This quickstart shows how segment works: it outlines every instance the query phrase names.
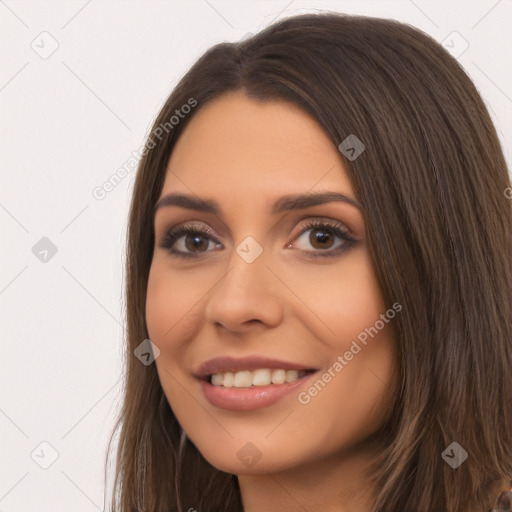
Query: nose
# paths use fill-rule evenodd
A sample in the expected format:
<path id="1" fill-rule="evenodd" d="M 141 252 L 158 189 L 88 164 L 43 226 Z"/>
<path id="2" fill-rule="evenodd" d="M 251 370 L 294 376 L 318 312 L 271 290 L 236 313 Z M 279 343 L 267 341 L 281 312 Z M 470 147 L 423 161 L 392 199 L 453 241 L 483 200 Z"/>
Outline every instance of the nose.
<path id="1" fill-rule="evenodd" d="M 218 327 L 222 327 L 229 331 L 241 333 L 262 324 L 268 327 L 276 327 L 282 321 L 283 313 L 283 286 L 272 271 L 267 266 L 269 262 L 265 250 L 252 262 L 245 261 L 234 249 L 225 272 L 215 284 L 208 295 L 204 313 L 206 321 Z"/>

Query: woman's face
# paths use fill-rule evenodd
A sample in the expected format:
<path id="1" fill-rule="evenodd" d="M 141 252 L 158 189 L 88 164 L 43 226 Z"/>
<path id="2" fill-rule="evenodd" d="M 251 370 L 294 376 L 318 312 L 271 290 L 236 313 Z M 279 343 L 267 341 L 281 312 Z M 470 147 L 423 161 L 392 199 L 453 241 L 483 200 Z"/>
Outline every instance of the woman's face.
<path id="1" fill-rule="evenodd" d="M 149 337 L 161 351 L 155 362 L 167 400 L 188 437 L 211 464 L 221 470 L 238 475 L 278 471 L 338 456 L 376 431 L 391 407 L 395 346 L 392 323 L 401 306 L 384 306 L 365 241 L 365 226 L 340 154 L 317 123 L 303 111 L 285 102 L 257 102 L 238 92 L 226 94 L 196 112 L 177 143 L 170 159 L 161 198 L 173 193 L 190 197 L 190 202 L 170 200 L 156 210 L 155 221 L 155 245 L 147 292 L 146 317 Z M 216 357 L 246 358 L 255 356 L 281 361 L 221 363 L 216 369 L 201 368 L 202 364 Z M 192 234 L 179 233 L 163 247 L 170 230 L 193 224 Z M 316 370 L 295 382 L 279 383 L 299 377 L 292 369 Z M 200 378 L 200 374 L 217 372 L 216 386 Z M 321 200 L 319 193 L 340 194 L 341 200 Z M 208 211 L 198 208 L 195 201 L 207 201 Z"/>

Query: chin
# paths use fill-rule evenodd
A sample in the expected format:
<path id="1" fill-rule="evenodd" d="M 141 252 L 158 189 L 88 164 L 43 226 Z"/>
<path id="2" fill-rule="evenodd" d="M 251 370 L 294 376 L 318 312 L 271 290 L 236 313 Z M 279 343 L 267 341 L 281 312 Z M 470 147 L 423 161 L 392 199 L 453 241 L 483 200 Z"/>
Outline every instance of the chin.
<path id="1" fill-rule="evenodd" d="M 217 469 L 224 472 L 238 475 L 243 474 L 264 474 L 272 472 L 276 472 L 287 469 L 291 464 L 290 457 L 283 453 L 269 447 L 264 449 L 259 449 L 245 437 L 243 441 L 234 439 L 224 443 L 217 443 L 216 446 L 209 445 L 206 450 L 202 450 L 196 445 L 197 449 L 208 463 Z"/>

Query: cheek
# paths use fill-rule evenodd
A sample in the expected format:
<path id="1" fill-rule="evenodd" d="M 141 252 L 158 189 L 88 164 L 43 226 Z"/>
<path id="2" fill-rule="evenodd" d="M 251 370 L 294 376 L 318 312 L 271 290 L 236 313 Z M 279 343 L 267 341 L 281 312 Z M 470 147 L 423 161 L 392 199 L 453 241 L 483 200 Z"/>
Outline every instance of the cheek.
<path id="1" fill-rule="evenodd" d="M 366 345 L 356 340 L 358 347 L 352 344 L 352 351 L 349 346 L 350 342 L 340 344 L 333 352 L 332 364 L 323 370 L 323 374 L 305 390 L 306 394 L 301 395 L 301 402 L 307 411 L 306 418 L 315 418 L 325 425 L 323 434 L 326 439 L 336 439 L 335 444 L 346 447 L 359 441 L 376 431 L 388 415 L 394 402 L 395 353 L 393 336 L 388 324 L 385 328 L 369 337 Z M 314 424 L 310 423 L 310 428 L 314 429 Z"/>
<path id="2" fill-rule="evenodd" d="M 198 300 L 198 290 L 194 283 L 175 272 L 171 272 L 159 261 L 155 260 L 152 265 L 149 274 L 145 308 L 146 322 L 149 338 L 161 349 L 161 354 L 157 360 L 157 365 L 162 364 L 170 368 L 176 359 L 177 354 L 186 347 L 187 340 L 193 339 L 200 327 L 201 323 L 200 317 L 194 313 L 194 305 Z"/>
<path id="3" fill-rule="evenodd" d="M 186 395 L 181 390 L 188 385 L 183 378 L 180 366 L 191 340 L 197 336 L 202 322 L 194 307 L 198 300 L 198 294 L 197 280 L 169 270 L 169 266 L 155 257 L 150 270 L 148 281 L 145 312 L 148 336 L 160 349 L 160 354 L 155 362 L 162 386 L 170 404 L 176 410 L 180 410 L 187 405 Z"/>
<path id="4" fill-rule="evenodd" d="M 320 287 L 312 282 L 308 292 L 308 302 L 314 306 L 315 317 L 303 313 L 302 320 L 321 342 L 323 351 L 328 356 L 318 380 L 313 382 L 301 399 L 311 418 L 331 417 L 331 421 L 326 423 L 326 437 L 353 439 L 363 437 L 376 428 L 385 415 L 393 399 L 393 382 L 396 360 L 395 334 L 393 324 L 398 313 L 390 307 L 386 308 L 376 279 L 366 252 L 355 252 L 345 259 L 345 266 L 331 267 L 324 277 L 325 286 Z"/>
<path id="5" fill-rule="evenodd" d="M 314 313 L 313 317 L 307 308 L 297 308 L 303 310 L 302 320 L 317 337 L 332 348 L 336 348 L 342 353 L 350 348 L 352 341 L 360 335 L 364 337 L 365 330 L 374 325 L 386 311 L 379 287 L 367 253 L 362 247 L 346 255 L 342 265 L 326 266 L 317 270 L 315 276 L 310 275 L 302 280 L 301 287 L 301 295 L 307 298 L 306 302 Z"/>

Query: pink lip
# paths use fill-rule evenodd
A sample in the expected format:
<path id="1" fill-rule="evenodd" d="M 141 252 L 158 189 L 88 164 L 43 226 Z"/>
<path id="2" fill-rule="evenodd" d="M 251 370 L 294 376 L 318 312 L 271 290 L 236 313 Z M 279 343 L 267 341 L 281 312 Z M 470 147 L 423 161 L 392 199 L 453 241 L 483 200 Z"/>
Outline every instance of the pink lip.
<path id="1" fill-rule="evenodd" d="M 213 358 L 201 364 L 193 373 L 195 377 L 203 380 L 207 377 L 216 373 L 233 372 L 245 370 L 251 371 L 262 368 L 293 370 L 311 370 L 316 369 L 309 365 L 274 359 L 261 356 L 254 355 L 242 358 L 235 358 L 227 356 Z"/>
<path id="2" fill-rule="evenodd" d="M 225 388 L 221 386 L 216 386 L 206 381 L 201 381 L 201 389 L 205 397 L 213 405 L 225 409 L 233 411 L 245 411 L 252 410 L 271 405 L 275 403 L 282 398 L 296 390 L 307 382 L 316 372 L 308 374 L 292 383 L 272 384 L 264 386 L 253 386 L 249 388 Z"/>

